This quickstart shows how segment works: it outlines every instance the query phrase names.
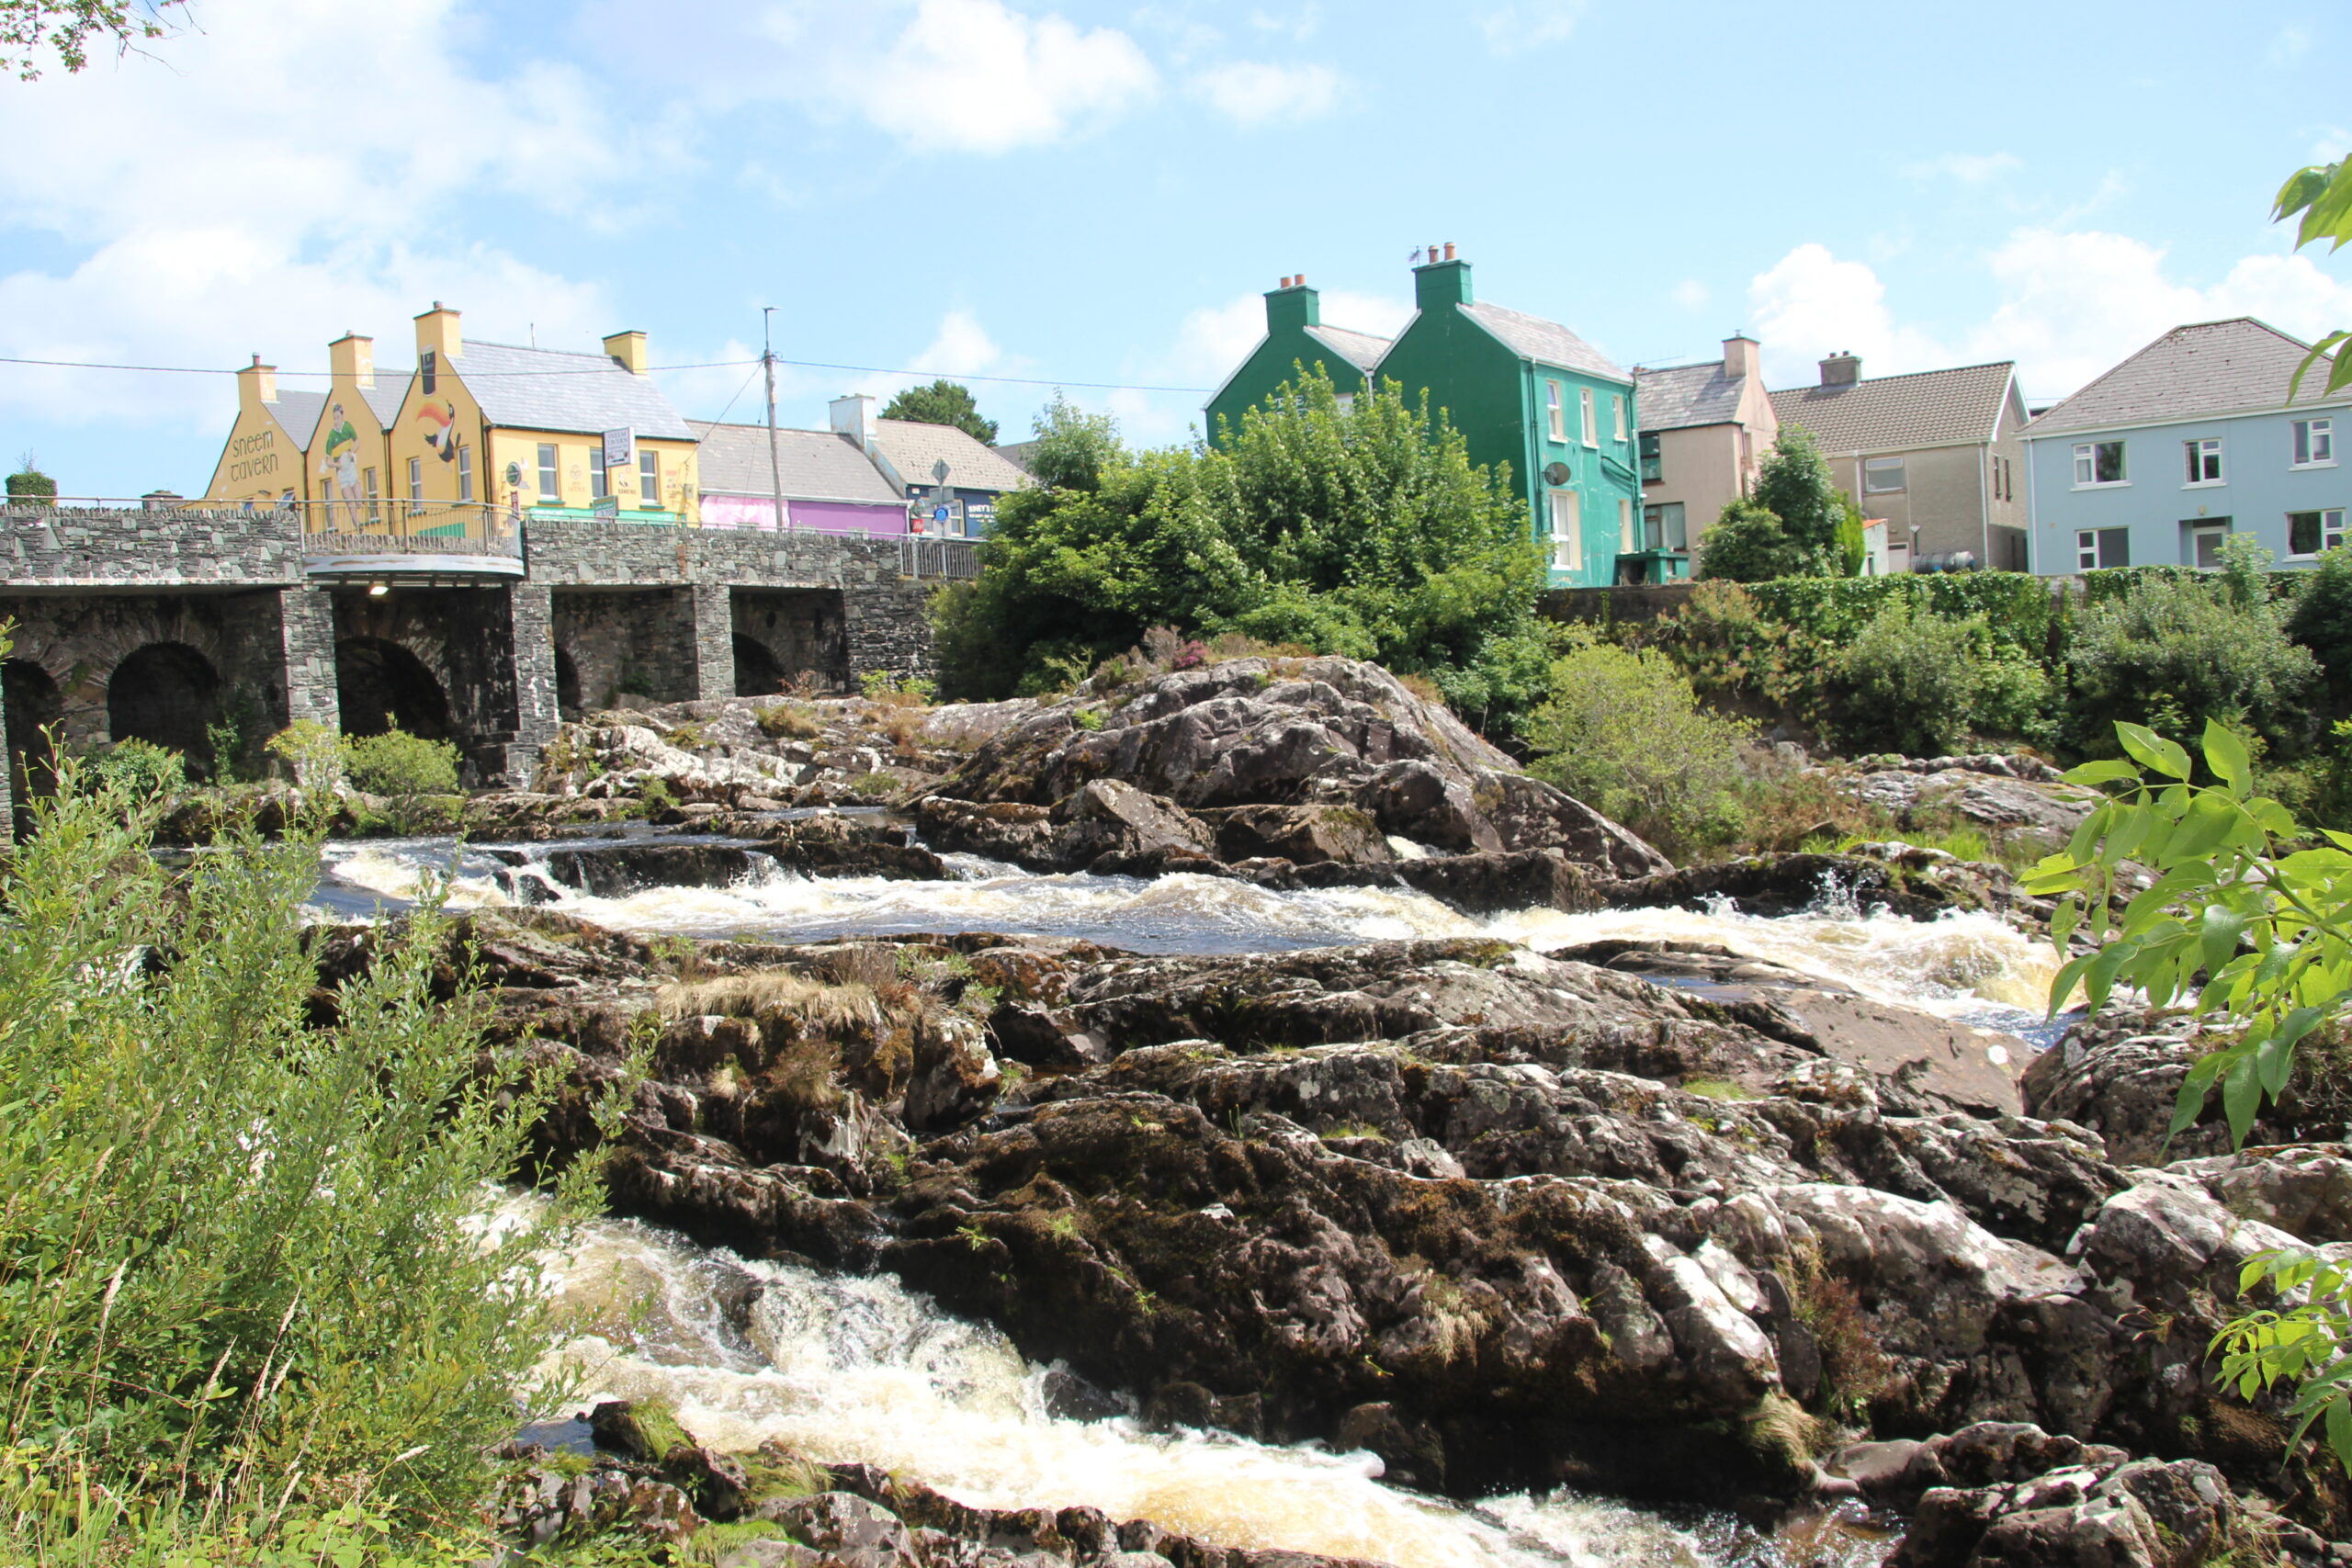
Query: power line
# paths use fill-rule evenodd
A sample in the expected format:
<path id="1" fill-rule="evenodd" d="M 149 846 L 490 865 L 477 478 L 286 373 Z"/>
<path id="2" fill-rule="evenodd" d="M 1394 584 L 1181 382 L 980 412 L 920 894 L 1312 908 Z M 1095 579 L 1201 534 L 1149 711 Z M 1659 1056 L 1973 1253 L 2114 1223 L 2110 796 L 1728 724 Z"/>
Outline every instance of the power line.
<path id="1" fill-rule="evenodd" d="M 1211 388 L 1092 382 L 1047 378 L 1027 378 L 786 359 L 779 355 L 775 363 L 800 368 L 825 369 L 896 376 L 1071 389 L 1205 395 Z M 228 376 L 239 374 L 235 369 L 118 364 L 0 356 L 0 364 L 76 369 L 142 373 Z M 478 379 L 603 374 L 613 367 L 606 363 L 565 369 L 514 371 L 476 371 L 458 364 L 452 367 L 463 378 Z M 760 365 L 757 358 L 648 367 L 650 374 Z M 332 378 L 334 371 L 276 370 L 272 373 L 282 378 Z"/>

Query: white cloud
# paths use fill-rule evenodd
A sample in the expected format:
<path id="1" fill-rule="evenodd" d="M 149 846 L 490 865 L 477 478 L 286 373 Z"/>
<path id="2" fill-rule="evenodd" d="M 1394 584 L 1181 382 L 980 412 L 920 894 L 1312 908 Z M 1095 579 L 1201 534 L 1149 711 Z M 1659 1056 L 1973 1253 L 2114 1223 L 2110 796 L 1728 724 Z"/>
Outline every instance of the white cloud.
<path id="1" fill-rule="evenodd" d="M 1528 49 L 1563 42 L 1572 35 L 1586 8 L 1586 0 L 1525 0 L 1487 12 L 1480 24 L 1490 51 L 1506 56 Z"/>
<path id="2" fill-rule="evenodd" d="M 1906 175 L 1917 178 L 1942 175 L 1969 185 L 1980 185 L 2020 166 L 2019 159 L 2007 152 L 1978 154 L 1953 152 L 1933 159 L 1905 165 L 1903 171 Z"/>
<path id="3" fill-rule="evenodd" d="M 1266 331 L 1263 296 L 1245 293 L 1221 305 L 1196 308 L 1183 319 L 1167 360 L 1146 378 L 1156 380 L 1178 380 L 1211 389 L 1220 384 L 1252 350 Z M 1326 324 L 1384 336 L 1394 336 L 1412 316 L 1412 303 L 1401 298 L 1344 290 L 1319 290 L 1319 317 Z"/>
<path id="4" fill-rule="evenodd" d="M 1750 310 L 1763 346 L 1769 382 L 1788 386 L 1815 380 L 1815 360 L 1832 353 L 1853 352 L 1863 358 L 1867 374 L 1884 374 L 1928 368 L 1950 362 L 1937 342 L 1916 330 L 1897 325 L 1884 301 L 1884 288 L 1871 266 L 1860 261 L 1839 261 L 1823 245 L 1810 243 L 1794 248 L 1773 267 L 1750 281 Z"/>
<path id="5" fill-rule="evenodd" d="M 424 0 L 370 18 L 360 32 L 348 13 L 296 0 L 246 0 L 206 13 L 204 28 L 174 39 L 167 64 L 139 60 L 45 81 L 38 93 L 0 94 L 0 142 L 42 152 L 0 162 L 0 209 L 16 227 L 45 231 L 86 253 L 71 265 L 0 275 L 0 344 L 23 357 L 235 367 L 255 350 L 282 366 L 288 389 L 321 385 L 291 371 L 324 368 L 324 344 L 347 328 L 375 334 L 387 369 L 410 361 L 410 318 L 437 297 L 466 310 L 468 335 L 590 347 L 610 323 L 602 291 L 534 267 L 494 247 L 443 242 L 437 218 L 455 203 L 484 197 L 584 225 L 609 220 L 600 182 L 639 168 L 648 148 L 606 121 L 598 96 L 569 69 L 524 61 L 490 78 L 462 70 L 453 51 L 454 0 Z M 0 406 L 62 423 L 150 419 L 226 429 L 235 396 L 224 379 L 59 371 L 0 380 Z M 399 113 L 351 113 L 354 100 L 399 103 Z"/>
<path id="6" fill-rule="evenodd" d="M 2280 29 L 2273 38 L 2267 52 L 2267 62 L 2274 67 L 2286 67 L 2298 63 L 2308 52 L 2312 39 L 2307 30 L 2298 26 L 2289 26 Z"/>
<path id="7" fill-rule="evenodd" d="M 1959 364 L 2016 359 L 2022 382 L 2037 396 L 2068 394 L 2179 324 L 2250 314 L 2304 339 L 2352 321 L 2352 286 L 2331 277 L 2305 254 L 2264 254 L 2243 257 L 2215 284 L 2202 288 L 2168 275 L 2162 248 L 2109 232 L 2022 229 L 1986 257 L 1986 272 L 1999 299 L 1987 316 L 1944 337 L 1899 321 L 1887 304 L 1885 286 L 1867 263 L 1838 259 L 1818 243 L 1800 245 L 1750 284 L 1750 306 L 1763 339 L 1770 378 L 1781 386 L 1815 380 L 1814 359 L 1846 349 L 1862 355 L 1865 375 L 1892 374 Z"/>
<path id="8" fill-rule="evenodd" d="M 1203 71 L 1193 79 L 1195 91 L 1216 111 L 1244 128 L 1282 120 L 1306 120 L 1329 112 L 1336 103 L 1340 78 L 1330 68 L 1316 64 L 1291 66 L 1237 61 Z"/>
<path id="9" fill-rule="evenodd" d="M 1684 310 L 1694 311 L 1704 309 L 1711 299 L 1710 292 L 1702 283 L 1696 279 L 1685 279 L 1675 286 L 1670 294 L 1673 302 Z"/>

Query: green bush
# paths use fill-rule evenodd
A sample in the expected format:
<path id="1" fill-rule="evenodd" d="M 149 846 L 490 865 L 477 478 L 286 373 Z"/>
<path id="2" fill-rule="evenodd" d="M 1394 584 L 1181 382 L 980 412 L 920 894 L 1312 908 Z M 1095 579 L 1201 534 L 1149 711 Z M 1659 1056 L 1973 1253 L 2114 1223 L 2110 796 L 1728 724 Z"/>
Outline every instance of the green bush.
<path id="1" fill-rule="evenodd" d="M 1751 497 L 1734 499 L 1702 539 L 1700 574 L 1707 578 L 1755 582 L 1791 576 L 1832 577 L 1849 574 L 1860 567 L 1863 552 L 1860 513 L 1837 487 L 1812 435 L 1800 425 L 1784 425 L 1760 467 Z"/>
<path id="2" fill-rule="evenodd" d="M 1702 710 L 1690 682 L 1666 655 L 1589 644 L 1560 657 L 1551 667 L 1550 697 L 1532 715 L 1528 739 L 1539 756 L 1532 771 L 1674 853 L 1727 840 L 1739 830 L 1737 748 L 1752 727 Z"/>
<path id="3" fill-rule="evenodd" d="M 2165 734 L 2199 733 L 2208 718 L 2255 729 L 2281 758 L 2301 754 L 2315 736 L 2319 721 L 2306 705 L 2318 682 L 2319 668 L 2310 650 L 2289 640 L 2280 606 L 2265 593 L 2249 594 L 2244 578 L 2211 574 L 2175 577 L 2150 574 L 2132 581 L 2120 595 L 2092 602 L 2076 619 L 2065 663 L 2071 694 L 2065 724 L 2066 740 L 2078 754 L 2095 757 L 2115 754 L 2117 721 L 2139 723 Z"/>
<path id="4" fill-rule="evenodd" d="M 85 786 L 101 789 L 119 789 L 130 797 L 141 800 L 166 797 L 186 788 L 185 760 L 180 752 L 133 737 L 94 750 L 83 762 L 81 773 Z"/>
<path id="5" fill-rule="evenodd" d="M 14 1504 L 49 1485 L 129 1514 L 127 1530 L 175 1510 L 213 1529 L 364 1499 L 401 1517 L 466 1508 L 484 1478 L 483 1447 L 513 1431 L 519 1386 L 553 1343 L 552 1306 L 537 1282 L 544 1259 L 594 1194 L 585 1161 L 563 1179 L 552 1201 L 485 1227 L 496 1186 L 526 1174 L 530 1128 L 550 1105 L 554 1084 L 531 1079 L 507 1047 L 482 1054 L 483 1010 L 464 976 L 454 999 L 435 997 L 453 953 L 449 926 L 429 906 L 371 944 L 368 972 L 344 983 L 335 1022 L 312 1025 L 318 979 L 302 907 L 316 877 L 317 833 L 297 829 L 274 846 L 241 833 L 176 873 L 148 853 L 161 805 L 117 782 L 74 781 L 1 873 L 0 1074 L 11 1108 L 0 1120 L 0 1448 Z"/>
<path id="6" fill-rule="evenodd" d="M 1849 743 L 1868 750 L 1895 750 L 1913 755 L 1933 755 L 1950 751 L 1967 727 L 1978 692 L 1973 649 L 1978 625 L 1915 612 L 1907 604 L 1891 601 L 1837 657 L 1832 667 L 1838 728 Z"/>
<path id="7" fill-rule="evenodd" d="M 320 791 L 332 792 L 343 782 L 345 756 L 343 739 L 334 728 L 315 720 L 304 719 L 296 721 L 269 739 L 265 749 L 271 755 L 285 762 L 293 774 L 296 788 L 306 792 Z"/>
<path id="8" fill-rule="evenodd" d="M 54 479 L 40 470 L 37 458 L 28 451 L 21 459 L 18 471 L 7 475 L 5 481 L 6 496 L 10 504 L 41 506 L 52 504 L 58 490 Z"/>
<path id="9" fill-rule="evenodd" d="M 345 740 L 345 772 L 353 786 L 370 794 L 398 796 L 452 794 L 458 784 L 458 754 L 456 745 L 408 734 L 395 727 L 380 734 Z"/>
<path id="10" fill-rule="evenodd" d="M 2352 551 L 2341 547 L 2327 551 L 2307 573 L 2286 620 L 2287 632 L 2299 643 L 2312 650 L 2326 673 L 2339 703 L 2352 696 Z"/>

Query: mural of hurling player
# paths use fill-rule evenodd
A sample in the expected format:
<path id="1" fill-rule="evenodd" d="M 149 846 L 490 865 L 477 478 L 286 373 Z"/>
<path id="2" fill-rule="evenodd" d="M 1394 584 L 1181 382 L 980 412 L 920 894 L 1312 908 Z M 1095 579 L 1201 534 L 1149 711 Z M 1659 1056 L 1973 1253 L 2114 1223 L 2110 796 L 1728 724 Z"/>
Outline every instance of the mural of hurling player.
<path id="1" fill-rule="evenodd" d="M 362 525 L 356 434 L 339 401 L 333 406 L 334 422 L 327 434 L 323 459 L 319 469 L 322 477 L 332 477 L 334 495 L 340 504 L 329 503 L 327 522 L 331 529 L 335 526 L 338 514 L 346 532 L 358 532 Z"/>

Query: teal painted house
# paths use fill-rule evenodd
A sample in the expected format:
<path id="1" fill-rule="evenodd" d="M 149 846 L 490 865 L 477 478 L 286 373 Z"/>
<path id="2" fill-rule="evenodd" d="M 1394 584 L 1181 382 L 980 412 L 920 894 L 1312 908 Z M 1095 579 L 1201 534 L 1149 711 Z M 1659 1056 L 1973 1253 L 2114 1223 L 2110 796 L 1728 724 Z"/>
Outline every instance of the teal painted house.
<path id="1" fill-rule="evenodd" d="M 1244 410 L 1264 403 L 1283 383 L 1297 380 L 1301 366 L 1311 372 L 1320 366 L 1343 398 L 1363 391 L 1391 341 L 1382 336 L 1321 323 L 1318 292 L 1306 286 L 1302 276 L 1283 278 L 1280 288 L 1264 295 L 1267 327 L 1264 337 L 1205 405 L 1206 433 L 1211 441 L 1220 440 L 1220 429 L 1238 430 Z"/>
<path id="2" fill-rule="evenodd" d="M 1397 382 L 1411 401 L 1426 388 L 1432 409 L 1442 409 L 1465 440 L 1472 461 L 1490 467 L 1508 463 L 1512 482 L 1526 499 L 1535 536 L 1545 551 L 1553 586 L 1607 585 L 1624 579 L 1652 581 L 1674 570 L 1665 552 L 1640 550 L 1641 490 L 1637 468 L 1634 378 L 1562 325 L 1474 299 L 1470 263 L 1454 257 L 1452 244 L 1414 271 L 1417 311 L 1377 366 L 1381 379 Z"/>

